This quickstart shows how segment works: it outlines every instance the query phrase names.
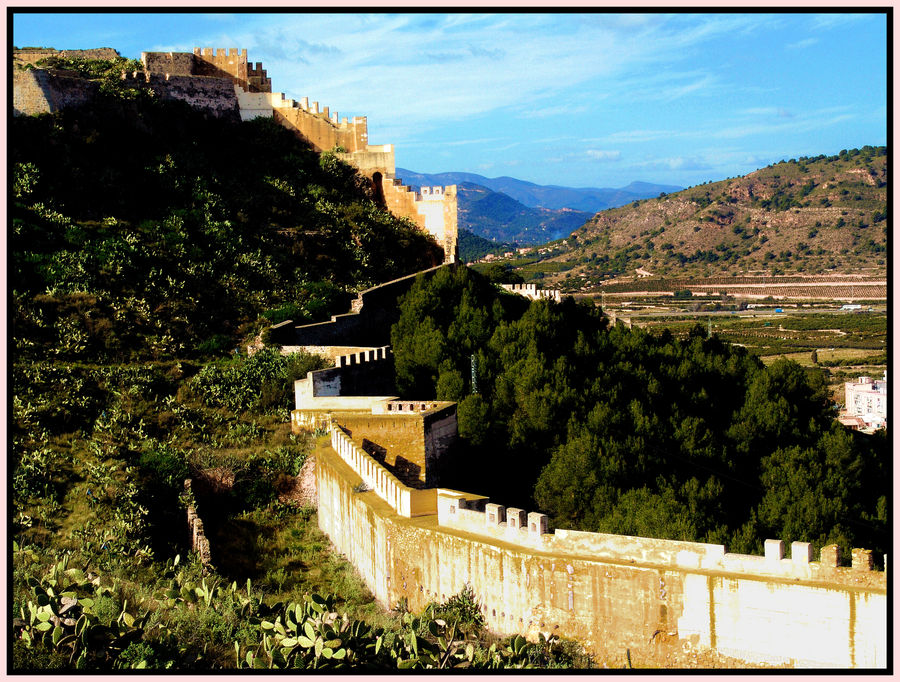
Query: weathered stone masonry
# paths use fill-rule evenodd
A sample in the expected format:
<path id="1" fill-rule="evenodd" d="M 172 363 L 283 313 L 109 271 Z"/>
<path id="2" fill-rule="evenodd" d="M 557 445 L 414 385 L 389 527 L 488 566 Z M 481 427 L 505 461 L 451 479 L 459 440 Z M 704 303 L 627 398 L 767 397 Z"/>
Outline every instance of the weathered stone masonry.
<path id="1" fill-rule="evenodd" d="M 306 97 L 298 101 L 287 97 L 284 93 L 273 93 L 270 80 L 259 62 L 255 68 L 247 61 L 247 50 L 195 48 L 193 54 L 161 53 L 141 53 L 146 73 L 165 74 L 167 78 L 180 77 L 229 79 L 233 83 L 237 105 L 242 121 L 260 117 L 270 117 L 296 133 L 320 152 L 334 151 L 339 158 L 356 167 L 359 173 L 370 180 L 376 196 L 392 214 L 409 218 L 421 229 L 432 235 L 444 250 L 446 262 L 455 262 L 458 254 L 457 233 L 457 200 L 456 187 L 424 187 L 419 194 L 403 186 L 396 176 L 393 145 L 369 145 L 366 117 L 355 117 L 350 120 Z M 193 106 L 209 106 L 201 101 Z"/>
<path id="2" fill-rule="evenodd" d="M 209 565 L 211 561 L 211 552 L 210 543 L 206 534 L 203 522 L 193 505 L 189 504 L 186 511 L 188 528 L 189 544 L 191 551 L 197 552 L 202 565 L 205 566 Z M 192 490 L 192 479 L 186 479 L 184 483 L 184 487 L 186 491 Z"/>
<path id="3" fill-rule="evenodd" d="M 359 493 L 360 482 L 382 478 L 377 462 L 357 450 L 341 457 L 338 447 L 320 447 L 316 452 L 320 527 L 362 575 L 380 603 L 389 607 L 404 598 L 413 611 L 433 600 L 445 600 L 469 584 L 479 598 L 487 627 L 500 634 L 549 632 L 574 637 L 600 656 L 617 661 L 629 649 L 636 661 L 653 658 L 667 642 L 732 656 L 753 663 L 787 663 L 802 667 L 870 668 L 886 666 L 886 581 L 883 573 L 873 573 L 863 561 L 851 568 L 837 567 L 835 548 L 824 548 L 820 562 L 811 561 L 808 543 L 793 543 L 790 559 L 782 556 L 781 542 L 768 543 L 766 557 L 728 554 L 723 546 L 560 530 L 546 534 L 540 516 L 486 504 L 486 498 L 442 489 L 420 490 L 437 498 L 420 501 L 417 513 L 394 503 L 379 486 Z M 504 521 L 502 511 L 514 511 L 515 527 Z M 485 512 L 467 508 L 470 501 Z"/>
<path id="4" fill-rule="evenodd" d="M 319 152 L 333 152 L 339 158 L 357 168 L 358 173 L 369 180 L 375 199 L 395 215 L 408 218 L 422 230 L 433 236 L 444 251 L 444 262 L 455 262 L 458 257 L 456 186 L 422 188 L 418 193 L 405 186 L 396 177 L 393 145 L 369 145 L 366 117 L 344 118 L 306 97 L 296 101 L 281 93 L 273 93 L 271 81 L 261 63 L 249 63 L 246 50 L 197 48 L 191 53 L 142 52 L 143 73 L 122 74 L 123 79 L 143 80 L 161 99 L 182 101 L 213 116 L 242 120 L 268 116 L 293 131 Z M 88 81 L 39 69 L 26 71 L 14 67 L 14 114 L 33 115 L 86 104 L 96 95 L 96 86 Z M 114 50 L 103 48 L 98 50 L 72 51 L 42 50 L 16 50 L 13 60 L 18 64 L 33 63 L 50 56 L 114 59 L 120 55 Z"/>
<path id="5" fill-rule="evenodd" d="M 429 278 L 442 267 L 456 267 L 452 265 L 443 265 L 390 281 L 360 292 L 352 303 L 350 312 L 334 316 L 327 322 L 299 325 L 287 320 L 271 328 L 271 339 L 273 343 L 297 350 L 339 346 L 351 346 L 369 348 L 384 346 L 390 343 L 390 327 L 400 318 L 396 300 L 410 289 L 417 280 Z"/>

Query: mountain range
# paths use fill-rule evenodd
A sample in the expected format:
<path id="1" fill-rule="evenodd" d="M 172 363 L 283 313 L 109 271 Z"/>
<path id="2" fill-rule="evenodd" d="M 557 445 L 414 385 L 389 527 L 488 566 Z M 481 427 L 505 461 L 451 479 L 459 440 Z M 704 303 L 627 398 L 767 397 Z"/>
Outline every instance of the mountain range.
<path id="1" fill-rule="evenodd" d="M 456 184 L 458 188 L 459 229 L 493 241 L 515 242 L 522 245 L 540 244 L 565 237 L 581 226 L 598 211 L 681 189 L 675 186 L 636 182 L 620 189 L 600 188 L 575 188 L 551 185 L 540 185 L 510 177 L 490 178 L 473 173 L 455 172 L 428 174 L 397 168 L 396 175 L 405 185 L 413 187 Z"/>
<path id="2" fill-rule="evenodd" d="M 624 205 L 635 200 L 655 197 L 664 192 L 668 193 L 679 191 L 683 187 L 642 182 L 633 182 L 623 188 L 577 188 L 554 185 L 540 185 L 506 176 L 491 178 L 468 172 L 446 172 L 434 174 L 425 174 L 397 167 L 396 174 L 404 183 L 410 186 L 464 184 L 477 185 L 508 196 L 530 208 L 565 209 L 593 213 L 609 208 Z"/>

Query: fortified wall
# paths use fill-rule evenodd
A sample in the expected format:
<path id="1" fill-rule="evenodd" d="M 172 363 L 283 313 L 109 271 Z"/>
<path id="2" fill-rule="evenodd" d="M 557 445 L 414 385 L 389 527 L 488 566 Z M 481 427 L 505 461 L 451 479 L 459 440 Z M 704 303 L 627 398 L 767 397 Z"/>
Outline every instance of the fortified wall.
<path id="1" fill-rule="evenodd" d="M 165 74 L 167 79 L 180 77 L 228 79 L 234 86 L 234 97 L 241 120 L 268 116 L 297 134 L 319 152 L 334 152 L 338 158 L 356 167 L 359 173 L 370 180 L 374 197 L 395 215 L 409 218 L 421 229 L 432 235 L 445 251 L 445 262 L 455 262 L 458 256 L 457 231 L 457 199 L 456 186 L 422 188 L 421 194 L 403 186 L 396 176 L 393 145 L 369 145 L 366 117 L 341 118 L 338 113 L 306 97 L 298 101 L 287 97 L 284 93 L 273 93 L 270 80 L 259 61 L 254 68 L 247 60 L 247 50 L 195 48 L 193 54 L 165 53 L 142 53 L 142 60 L 147 74 Z"/>
<path id="2" fill-rule="evenodd" d="M 350 312 L 332 316 L 330 321 L 296 326 L 291 319 L 270 327 L 270 341 L 287 348 L 330 355 L 329 349 L 333 347 L 355 347 L 368 348 L 384 346 L 390 343 L 390 328 L 399 318 L 397 300 L 411 288 L 418 278 L 429 278 L 442 267 L 456 267 L 445 264 L 387 282 L 360 292 L 352 303 Z"/>
<path id="3" fill-rule="evenodd" d="M 664 666 L 693 652 L 732 657 L 749 664 L 844 668 L 886 668 L 888 659 L 886 574 L 874 570 L 871 551 L 854 548 L 850 567 L 842 566 L 838 546 L 823 547 L 817 559 L 808 542 L 792 542 L 788 551 L 781 540 L 766 540 L 764 556 L 730 554 L 723 545 L 675 541 L 548 528 L 548 517 L 536 510 L 509 508 L 482 495 L 441 487 L 442 474 L 452 465 L 457 434 L 455 404 L 432 401 L 402 401 L 393 396 L 393 381 L 380 384 L 377 378 L 392 357 L 386 346 L 335 357 L 335 367 L 310 373 L 295 384 L 296 408 L 292 413 L 292 429 L 327 431 L 315 452 L 319 526 L 355 567 L 382 606 L 389 608 L 403 601 L 415 612 L 433 601 L 444 601 L 468 586 L 474 591 L 487 627 L 498 635 L 522 634 L 536 640 L 538 633 L 572 636 L 605 662 L 624 664 L 626 653 L 636 665 Z"/>
<path id="4" fill-rule="evenodd" d="M 296 101 L 281 93 L 273 93 L 271 81 L 261 63 L 249 63 L 246 50 L 197 48 L 192 53 L 142 52 L 143 72 L 122 73 L 122 79 L 149 85 L 161 100 L 182 101 L 213 116 L 244 121 L 267 116 L 293 131 L 319 152 L 332 152 L 340 159 L 356 167 L 359 174 L 369 180 L 374 199 L 395 215 L 408 218 L 422 230 L 432 235 L 444 251 L 444 262 L 456 262 L 458 258 L 457 195 L 456 186 L 422 188 L 417 193 L 397 180 L 393 145 L 369 145 L 366 117 L 354 117 L 350 120 L 306 97 Z M 97 84 L 73 75 L 51 70 L 14 68 L 14 115 L 34 115 L 87 104 L 98 94 Z M 66 51 L 40 48 L 14 50 L 14 64 L 21 67 L 51 56 L 112 59 L 120 56 L 114 49 Z"/>
<path id="5" fill-rule="evenodd" d="M 536 284 L 532 283 L 524 283 L 522 284 L 500 284 L 501 288 L 512 293 L 518 294 L 531 300 L 552 300 L 556 302 L 560 302 L 562 297 L 559 289 L 548 289 L 538 288 Z"/>
<path id="6" fill-rule="evenodd" d="M 501 635 L 520 633 L 535 639 L 538 633 L 572 636 L 604 660 L 623 663 L 626 651 L 637 664 L 660 665 L 672 651 L 710 651 L 755 664 L 786 664 L 798 667 L 883 668 L 887 665 L 887 598 L 885 573 L 872 571 L 871 552 L 854 549 L 852 567 L 840 567 L 837 546 L 823 548 L 818 561 L 814 561 L 809 543 L 795 541 L 786 557 L 782 541 L 767 540 L 765 557 L 726 553 L 724 546 L 562 530 L 548 532 L 545 515 L 490 503 L 484 496 L 438 488 L 419 490 L 404 485 L 389 469 L 348 439 L 339 427 L 332 426 L 330 442 L 321 444 L 316 453 L 320 528 L 357 569 L 380 603 L 388 608 L 405 599 L 411 610 L 423 609 L 430 601 L 444 601 L 468 585 L 476 594 L 487 628 Z"/>
<path id="7" fill-rule="evenodd" d="M 441 401 L 405 401 L 391 395 L 373 395 L 376 391 L 393 392 L 393 361 L 388 347 L 375 348 L 336 358 L 334 368 L 312 371 L 304 378 L 295 382 L 295 408 L 290 415 L 294 432 L 338 429 L 344 438 L 380 465 L 390 470 L 392 476 L 410 488 L 419 489 L 436 486 L 446 462 L 446 456 L 457 440 L 456 403 Z"/>

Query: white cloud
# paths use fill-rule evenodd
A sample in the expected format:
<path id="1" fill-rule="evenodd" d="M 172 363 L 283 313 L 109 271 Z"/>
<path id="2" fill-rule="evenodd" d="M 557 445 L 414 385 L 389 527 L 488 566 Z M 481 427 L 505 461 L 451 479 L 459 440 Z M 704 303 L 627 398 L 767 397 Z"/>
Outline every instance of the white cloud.
<path id="1" fill-rule="evenodd" d="M 618 160 L 621 156 L 621 152 L 616 151 L 589 149 L 585 153 L 591 160 L 605 161 Z"/>
<path id="2" fill-rule="evenodd" d="M 690 171 L 710 170 L 714 167 L 706 159 L 699 157 L 673 156 L 675 157 L 657 158 L 634 164 L 637 167 L 645 169 L 662 169 L 667 170 Z"/>
<path id="3" fill-rule="evenodd" d="M 815 30 L 829 30 L 837 28 L 845 28 L 851 24 L 873 18 L 873 16 L 869 14 L 831 13 L 823 13 L 811 15 L 811 27 Z"/>
<path id="4" fill-rule="evenodd" d="M 742 125 L 730 127 L 708 132 L 709 137 L 724 139 L 736 139 L 756 135 L 772 135 L 778 133 L 794 133 L 809 132 L 824 129 L 855 118 L 852 114 L 839 114 L 828 116 L 822 116 L 822 111 L 815 114 L 789 120 L 782 123 L 766 123 Z"/>
<path id="5" fill-rule="evenodd" d="M 740 115 L 757 116 L 788 118 L 793 118 L 794 114 L 787 110 L 781 107 L 769 106 L 771 107 L 755 107 L 743 109 L 736 113 Z"/>
<path id="6" fill-rule="evenodd" d="M 816 38 L 808 38 L 792 43 L 788 44 L 786 47 L 789 49 L 802 49 L 810 47 L 818 43 L 820 41 Z"/>
<path id="7" fill-rule="evenodd" d="M 668 130 L 635 130 L 631 131 L 621 131 L 610 134 L 601 139 L 601 141 L 619 143 L 638 143 L 649 142 L 672 137 L 678 135 L 678 131 Z"/>
<path id="8" fill-rule="evenodd" d="M 591 91 L 652 99 L 672 99 L 697 94 L 719 85 L 710 73 L 667 74 L 664 87 L 647 83 L 647 73 L 652 80 L 683 56 L 682 50 L 737 30 L 750 30 L 770 19 L 745 14 L 725 15 L 586 15 L 537 13 L 533 14 L 307 14 L 251 15 L 244 33 L 201 37 L 208 44 L 246 45 L 251 60 L 264 62 L 275 88 L 297 98 L 308 96 L 343 114 L 389 119 L 401 125 L 428 125 L 486 114 L 500 109 L 517 110 L 522 118 L 584 113 L 591 104 L 570 102 L 567 90 L 591 83 Z M 634 87 L 623 88 L 628 79 Z"/>

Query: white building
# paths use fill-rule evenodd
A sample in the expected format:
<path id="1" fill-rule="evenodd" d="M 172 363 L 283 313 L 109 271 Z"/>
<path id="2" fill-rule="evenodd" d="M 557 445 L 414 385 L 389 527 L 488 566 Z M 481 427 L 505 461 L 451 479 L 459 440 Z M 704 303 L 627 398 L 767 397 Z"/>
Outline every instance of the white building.
<path id="1" fill-rule="evenodd" d="M 861 418 L 868 429 L 886 428 L 887 410 L 887 380 L 885 371 L 884 378 L 880 381 L 867 377 L 860 377 L 856 382 L 845 382 L 845 406 L 842 416 L 855 417 Z"/>

